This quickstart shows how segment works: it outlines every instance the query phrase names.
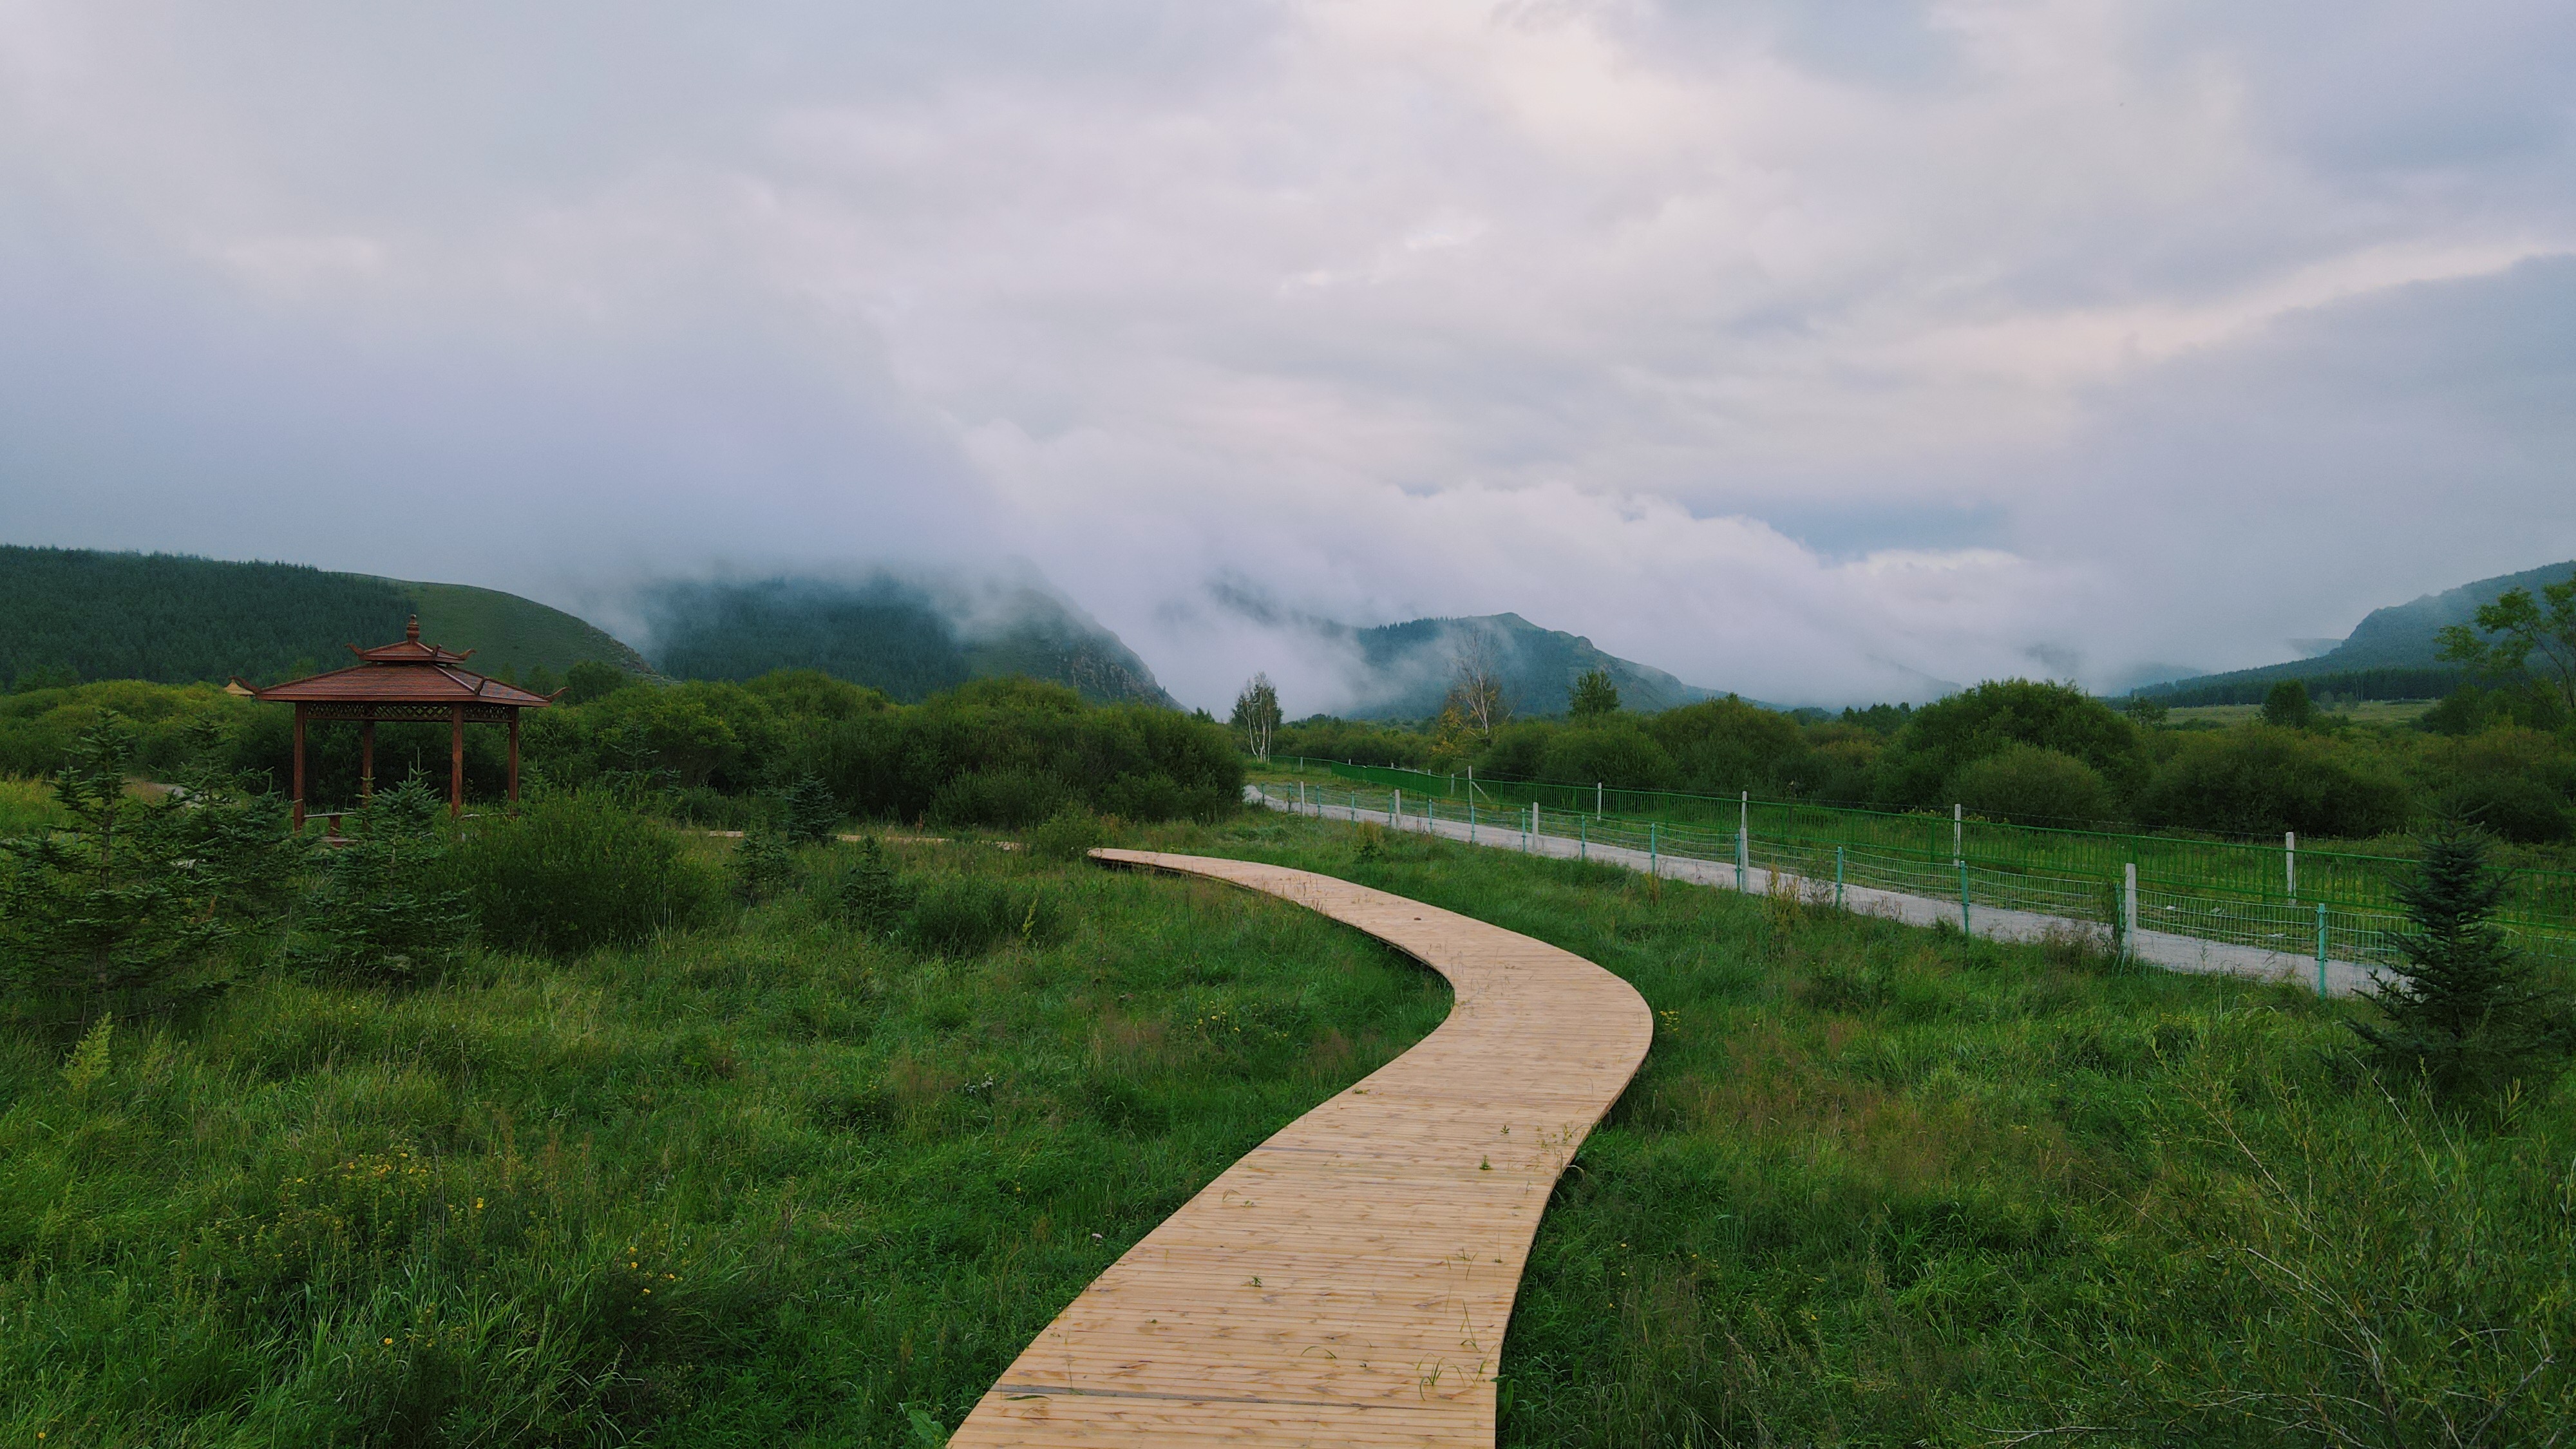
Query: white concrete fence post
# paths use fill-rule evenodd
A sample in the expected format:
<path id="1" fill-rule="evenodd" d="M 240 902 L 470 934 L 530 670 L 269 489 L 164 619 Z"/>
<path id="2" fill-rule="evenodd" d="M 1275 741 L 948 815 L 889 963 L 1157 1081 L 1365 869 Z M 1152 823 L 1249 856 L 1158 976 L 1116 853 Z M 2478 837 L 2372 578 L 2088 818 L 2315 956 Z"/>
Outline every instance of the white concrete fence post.
<path id="1" fill-rule="evenodd" d="M 2285 892 L 2292 899 L 2297 899 L 2296 858 L 2296 833 L 2288 830 L 2285 834 Z"/>
<path id="2" fill-rule="evenodd" d="M 2123 957 L 2134 956 L 2138 909 L 2137 865 L 2133 862 L 2125 863 L 2121 908 L 2121 953 Z"/>

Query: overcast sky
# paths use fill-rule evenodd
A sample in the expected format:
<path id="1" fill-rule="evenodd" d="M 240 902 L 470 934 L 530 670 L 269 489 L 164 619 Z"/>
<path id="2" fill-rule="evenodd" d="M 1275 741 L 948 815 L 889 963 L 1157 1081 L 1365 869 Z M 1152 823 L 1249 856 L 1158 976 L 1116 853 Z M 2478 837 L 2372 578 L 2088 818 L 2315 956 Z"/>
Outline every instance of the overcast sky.
<path id="1" fill-rule="evenodd" d="M 1222 707 L 1253 667 L 1281 674 L 1292 714 L 1335 703 L 1332 672 L 1221 599 L 1360 622 L 1510 610 L 1701 683 L 1785 702 L 1923 697 L 1943 682 L 2028 673 L 2116 687 L 2155 667 L 2261 664 L 2413 595 L 2576 553 L 2576 5 L 1610 2 L 1461 0 L 379 5 L 0 0 L 0 540 L 247 556 L 494 585 L 613 615 L 619 591 L 650 575 L 1026 558 L 1139 650 L 1184 701 Z"/>

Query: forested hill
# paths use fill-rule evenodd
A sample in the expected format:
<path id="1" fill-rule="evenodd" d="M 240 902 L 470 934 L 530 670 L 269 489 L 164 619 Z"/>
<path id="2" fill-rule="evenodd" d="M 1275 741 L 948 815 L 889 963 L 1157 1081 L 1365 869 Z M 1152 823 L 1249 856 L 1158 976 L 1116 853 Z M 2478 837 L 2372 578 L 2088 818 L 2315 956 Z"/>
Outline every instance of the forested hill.
<path id="1" fill-rule="evenodd" d="M 1505 697 L 1515 714 L 1542 715 L 1563 713 L 1569 691 L 1577 677 L 1595 668 L 1608 671 L 1627 709 L 1654 712 L 1712 697 L 1714 692 L 1684 683 L 1669 673 L 1606 653 L 1584 637 L 1540 627 L 1513 613 L 1465 618 L 1429 618 L 1370 628 L 1340 630 L 1356 651 L 1363 670 L 1357 704 L 1346 712 L 1352 719 L 1414 719 L 1437 714 L 1454 676 L 1460 651 L 1481 639 L 1502 681 Z"/>
<path id="2" fill-rule="evenodd" d="M 2444 627 L 2471 623 L 2477 609 L 2516 587 L 2533 592 L 2576 575 L 2576 560 L 2477 581 L 2371 612 L 2336 648 L 2304 660 L 2179 680 L 2143 688 L 2138 693 L 2194 703 L 2254 702 L 2274 680 L 2297 678 L 2329 693 L 2348 693 L 2367 698 L 2431 697 L 2445 693 L 2459 681 L 2459 670 L 2439 659 L 2439 633 Z"/>
<path id="3" fill-rule="evenodd" d="M 652 659 L 671 677 L 743 680 L 780 668 L 814 668 L 909 703 L 975 678 L 1014 674 L 1066 684 L 1094 703 L 1133 701 L 1173 706 L 1149 668 L 1114 633 L 1034 583 L 978 584 L 879 576 L 856 581 L 786 578 L 749 583 L 676 582 L 647 591 L 646 608 L 653 627 Z"/>
<path id="4" fill-rule="evenodd" d="M 511 594 L 459 585 L 418 584 L 285 563 L 216 561 L 197 557 L 0 545 L 0 680 L 15 690 L 48 683 L 127 678 L 173 683 L 241 677 L 267 683 L 347 662 L 344 644 L 367 646 L 401 639 L 407 618 L 417 612 L 427 637 L 450 648 L 475 650 L 474 666 L 496 673 L 543 668 L 558 673 L 590 658 L 640 670 L 643 662 L 627 646 L 571 615 Z"/>

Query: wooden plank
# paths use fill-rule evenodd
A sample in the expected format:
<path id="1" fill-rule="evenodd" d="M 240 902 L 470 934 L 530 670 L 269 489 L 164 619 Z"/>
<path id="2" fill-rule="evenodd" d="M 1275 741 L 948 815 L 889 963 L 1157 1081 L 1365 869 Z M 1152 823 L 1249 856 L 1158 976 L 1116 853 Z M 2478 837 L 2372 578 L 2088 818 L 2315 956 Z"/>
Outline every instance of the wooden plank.
<path id="1" fill-rule="evenodd" d="M 950 1442 L 959 1448 L 1149 1444 L 1491 1446 L 1495 1433 L 1495 1372 L 1511 1307 L 1539 1219 L 1559 1174 L 1644 1060 L 1653 1016 L 1633 987 L 1581 957 L 1483 922 L 1330 877 L 1252 862 L 1100 849 L 1101 861 L 1210 878 L 1283 897 L 1377 936 L 1444 975 L 1455 991 L 1450 1017 L 1409 1051 L 1256 1147 L 1130 1250 L 1066 1308 L 983 1397 Z"/>

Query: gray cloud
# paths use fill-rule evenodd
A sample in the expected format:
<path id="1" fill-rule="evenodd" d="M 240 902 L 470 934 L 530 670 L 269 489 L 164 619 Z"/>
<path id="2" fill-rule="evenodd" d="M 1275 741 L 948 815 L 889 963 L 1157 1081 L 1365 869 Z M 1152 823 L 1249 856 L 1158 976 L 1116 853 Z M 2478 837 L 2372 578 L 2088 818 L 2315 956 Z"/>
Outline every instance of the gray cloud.
<path id="1" fill-rule="evenodd" d="M 1212 582 L 1244 580 L 1284 609 L 1357 621 L 1512 610 L 1700 682 L 1790 701 L 1922 693 L 1930 680 L 2043 670 L 2111 683 L 2156 660 L 2249 664 L 2419 590 L 2576 553 L 2562 494 L 2576 201 L 2566 189 L 2576 17 L 2544 4 L 2122 10 L 2081 3 L 1658 5 L 1639 0 L 1311 0 L 1283 5 L 450 7 L 431 17 L 293 4 L 198 8 L 19 0 L 0 26 L 0 532 L 14 540 L 176 548 L 470 579 L 588 605 L 637 575 L 1027 558 L 1140 649 L 1184 700 L 1221 706 L 1254 667 L 1328 701 L 1333 663 L 1206 601 Z"/>

